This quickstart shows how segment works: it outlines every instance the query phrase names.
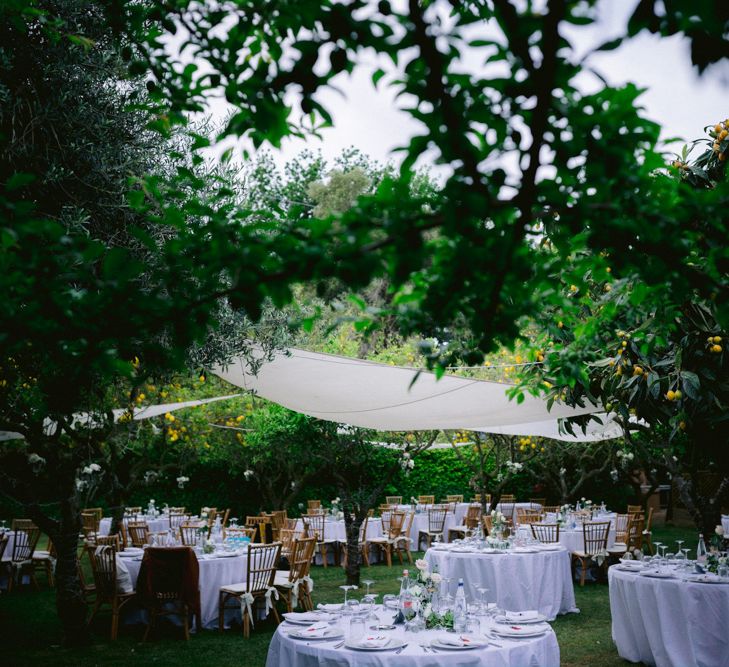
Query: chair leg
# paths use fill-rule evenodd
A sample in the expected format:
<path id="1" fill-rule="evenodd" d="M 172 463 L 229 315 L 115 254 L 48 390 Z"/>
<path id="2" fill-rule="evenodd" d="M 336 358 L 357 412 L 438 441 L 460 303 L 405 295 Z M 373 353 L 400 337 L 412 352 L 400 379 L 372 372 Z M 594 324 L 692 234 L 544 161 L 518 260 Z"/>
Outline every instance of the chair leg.
<path id="1" fill-rule="evenodd" d="M 388 544 L 385 548 L 387 566 L 390 567 L 392 566 L 391 550 L 389 545 Z"/>
<path id="2" fill-rule="evenodd" d="M 327 548 L 325 543 L 321 543 L 320 547 L 321 555 L 322 553 L 323 566 L 326 568 L 328 565 L 327 560 L 328 562 L 328 557 Z"/>
<path id="3" fill-rule="evenodd" d="M 250 619 L 247 608 L 243 612 L 243 632 L 244 638 L 250 638 Z"/>
<path id="4" fill-rule="evenodd" d="M 52 564 L 49 559 L 45 564 L 47 578 L 50 588 L 54 588 L 55 585 L 53 572 L 53 568 Z"/>
<path id="5" fill-rule="evenodd" d="M 117 639 L 118 633 L 119 611 L 118 607 L 116 603 L 112 603 L 112 610 L 111 633 L 111 640 L 114 641 Z"/>
<path id="6" fill-rule="evenodd" d="M 190 623 L 190 611 L 186 603 L 183 607 L 184 615 L 183 613 L 184 618 L 184 622 L 183 626 L 184 632 L 185 641 L 189 641 L 190 637 L 189 627 Z"/>
<path id="7" fill-rule="evenodd" d="M 151 608 L 149 611 L 150 616 L 148 621 L 142 641 L 146 642 L 153 626 L 156 620 L 156 613 L 154 608 Z"/>
<path id="8" fill-rule="evenodd" d="M 584 559 L 580 558 L 581 568 L 581 575 L 580 586 L 584 588 L 586 573 L 586 559 Z"/>

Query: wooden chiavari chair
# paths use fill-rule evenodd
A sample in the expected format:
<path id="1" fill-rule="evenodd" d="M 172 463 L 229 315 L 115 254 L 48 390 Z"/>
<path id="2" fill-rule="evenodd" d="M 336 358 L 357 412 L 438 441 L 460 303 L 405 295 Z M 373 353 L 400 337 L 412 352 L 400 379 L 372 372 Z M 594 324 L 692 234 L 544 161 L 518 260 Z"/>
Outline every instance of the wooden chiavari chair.
<path id="1" fill-rule="evenodd" d="M 54 567 L 57 556 L 55 546 L 49 537 L 46 551 L 37 549 L 33 552 L 32 559 L 34 572 L 41 571 L 45 573 L 48 584 L 50 588 L 54 588 Z M 0 562 L 2 559 L 2 554 L 0 554 Z"/>
<path id="2" fill-rule="evenodd" d="M 142 506 L 131 506 L 125 508 L 124 516 L 129 517 L 133 519 L 140 514 L 141 514 L 142 510 Z"/>
<path id="3" fill-rule="evenodd" d="M 500 497 L 499 501 L 502 503 L 506 502 L 509 503 L 513 503 L 517 500 L 515 500 L 515 495 L 511 494 L 502 494 Z"/>
<path id="4" fill-rule="evenodd" d="M 177 527 L 182 545 L 194 547 L 197 543 L 200 530 L 200 525 L 196 523 L 184 523 Z"/>
<path id="5" fill-rule="evenodd" d="M 387 512 L 389 512 L 396 509 L 397 508 L 393 505 L 385 503 L 379 505 L 379 510 L 381 514 Z"/>
<path id="6" fill-rule="evenodd" d="M 321 500 L 307 500 L 307 509 L 321 509 L 322 505 L 321 504 Z"/>
<path id="7" fill-rule="evenodd" d="M 248 548 L 247 568 L 245 582 L 227 585 L 220 588 L 219 595 L 219 631 L 223 633 L 226 606 L 226 602 L 235 599 L 235 608 L 242 610 L 244 637 L 248 638 L 250 634 L 251 619 L 249 614 L 249 606 L 241 603 L 241 598 L 246 594 L 250 594 L 253 598 L 253 602 L 250 607 L 252 613 L 257 602 L 265 601 L 266 592 L 274 586 L 277 564 L 279 560 L 281 547 L 281 543 L 272 543 L 270 544 L 251 544 Z M 272 608 L 276 622 L 281 623 L 275 604 Z"/>
<path id="8" fill-rule="evenodd" d="M 148 525 L 146 522 L 128 522 L 126 527 L 132 547 L 141 548 L 150 541 L 150 533 Z"/>
<path id="9" fill-rule="evenodd" d="M 295 530 L 283 528 L 279 532 L 279 540 L 281 543 L 281 554 L 282 558 L 289 559 L 293 550 L 293 546 L 295 539 Z"/>
<path id="10" fill-rule="evenodd" d="M 339 553 L 338 544 L 336 540 L 326 538 L 325 531 L 326 523 L 324 514 L 310 515 L 306 517 L 306 522 L 308 526 L 308 530 L 310 535 L 316 538 L 318 548 L 322 556 L 322 561 L 324 568 L 328 567 L 328 550 L 331 546 L 334 556 L 335 564 L 339 564 Z"/>
<path id="11" fill-rule="evenodd" d="M 482 515 L 481 519 L 484 536 L 490 535 L 493 529 L 492 518 L 490 514 Z"/>
<path id="12" fill-rule="evenodd" d="M 393 511 L 388 516 L 386 521 L 383 515 L 382 523 L 383 527 L 383 535 L 369 539 L 368 543 L 383 551 L 388 567 L 392 567 L 392 554 L 395 546 L 402 537 L 402 529 L 405 517 L 404 512 Z M 402 554 L 398 548 L 398 555 L 402 564 Z"/>
<path id="13" fill-rule="evenodd" d="M 113 546 L 105 545 L 87 546 L 92 568 L 96 598 L 89 620 L 89 625 L 102 605 L 107 604 L 111 606 L 112 617 L 111 628 L 111 640 L 117 640 L 119 617 L 121 610 L 127 602 L 135 597 L 135 591 L 119 592 L 117 582 L 118 578 L 116 556 L 117 552 Z"/>
<path id="14" fill-rule="evenodd" d="M 169 510 L 170 513 L 184 514 L 188 513 L 186 511 L 186 507 L 184 506 L 180 506 L 178 507 L 170 507 Z"/>
<path id="15" fill-rule="evenodd" d="M 518 508 L 516 509 L 517 521 L 517 525 L 527 524 L 538 523 L 543 520 L 543 514 L 539 511 L 527 509 Z"/>
<path id="16" fill-rule="evenodd" d="M 403 497 L 401 496 L 386 496 L 386 504 L 392 506 L 392 505 L 399 506 L 397 505 L 402 505 L 402 501 Z"/>
<path id="17" fill-rule="evenodd" d="M 418 532 L 417 548 L 419 551 L 422 540 L 426 539 L 427 548 L 430 548 L 433 538 L 437 537 L 443 540 L 444 534 L 444 528 L 448 510 L 440 509 L 428 509 L 428 526 L 427 530 Z"/>
<path id="18" fill-rule="evenodd" d="M 628 528 L 628 524 L 630 516 L 627 514 L 617 514 L 615 520 L 615 529 L 616 533 L 615 540 L 615 544 L 623 544 L 627 545 Z"/>
<path id="19" fill-rule="evenodd" d="M 546 498 L 530 498 L 529 501 L 531 505 L 531 509 L 539 511 L 544 511 L 543 509 L 546 504 Z"/>
<path id="20" fill-rule="evenodd" d="M 222 513 L 221 526 L 224 530 L 228 522 L 230 514 L 230 508 L 228 508 Z"/>
<path id="21" fill-rule="evenodd" d="M 542 510 L 545 515 L 550 514 L 554 514 L 556 515 L 560 510 L 560 506 L 558 505 L 543 505 L 543 509 Z"/>
<path id="22" fill-rule="evenodd" d="M 449 503 L 462 503 L 464 502 L 464 498 L 463 494 L 452 494 L 446 496 L 446 502 Z"/>
<path id="23" fill-rule="evenodd" d="M 478 526 L 481 513 L 481 508 L 480 504 L 471 504 L 468 508 L 462 525 L 451 527 L 448 532 L 448 541 L 450 542 L 455 536 L 466 537 Z"/>
<path id="24" fill-rule="evenodd" d="M 109 546 L 113 548 L 116 553 L 122 550 L 121 540 L 119 534 L 114 534 L 116 535 L 98 536 L 95 544 L 98 546 Z"/>
<path id="25" fill-rule="evenodd" d="M 627 507 L 626 514 L 630 515 L 631 514 L 643 514 L 643 509 L 642 505 L 628 505 Z"/>
<path id="26" fill-rule="evenodd" d="M 530 523 L 530 526 L 533 537 L 541 543 L 559 543 L 559 524 Z"/>
<path id="27" fill-rule="evenodd" d="M 419 495 L 417 499 L 418 504 L 425 505 L 433 505 L 435 502 L 435 495 Z"/>
<path id="28" fill-rule="evenodd" d="M 601 553 L 607 553 L 607 543 L 610 526 L 610 521 L 606 522 L 585 522 L 583 525 L 583 551 L 573 551 L 571 561 L 573 579 L 574 577 L 574 569 L 577 562 L 581 563 L 581 571 L 580 586 L 584 586 L 588 564 L 593 557 Z"/>
<path id="29" fill-rule="evenodd" d="M 36 591 L 39 588 L 35 577 L 33 562 L 33 555 L 40 536 L 40 529 L 31 522 L 15 524 L 23 527 L 17 527 L 14 531 L 14 539 L 11 552 L 10 565 L 10 570 L 8 578 L 8 592 L 13 592 L 16 576 L 18 585 L 22 585 L 23 578 L 26 574 Z"/>
<path id="30" fill-rule="evenodd" d="M 642 517 L 638 515 L 629 515 L 628 525 L 624 535 L 624 541 L 616 541 L 608 550 L 610 555 L 619 558 L 627 552 L 636 549 L 642 550 L 643 543 L 644 521 Z"/>
<path id="31" fill-rule="evenodd" d="M 99 529 L 99 522 L 97 519 L 96 513 L 92 512 L 81 512 L 82 530 L 83 535 L 87 542 L 94 545 Z"/>
<path id="32" fill-rule="evenodd" d="M 269 516 L 257 516 L 247 515 L 245 523 L 246 526 L 256 528 L 257 532 L 257 536 L 253 541 L 259 541 L 262 543 L 266 543 L 266 524 L 270 524 L 271 520 Z"/>
<path id="33" fill-rule="evenodd" d="M 395 549 L 397 550 L 399 559 L 402 563 L 402 558 L 400 554 L 401 550 L 404 551 L 409 563 L 412 563 L 411 545 L 412 541 L 411 536 L 410 538 L 415 515 L 415 510 L 411 510 L 407 515 L 406 521 L 404 523 L 399 538 L 395 544 Z"/>
<path id="34" fill-rule="evenodd" d="M 171 511 L 169 515 L 169 526 L 172 531 L 176 533 L 179 527 L 184 523 L 188 523 L 191 517 L 183 512 L 173 512 Z"/>
<path id="35" fill-rule="evenodd" d="M 311 564 L 316 544 L 316 539 L 312 537 L 293 540 L 289 560 L 290 570 L 277 570 L 274 579 L 274 585 L 279 592 L 286 606 L 287 612 L 293 612 L 298 603 L 305 610 L 309 611 L 313 610 L 313 602 L 311 598 L 311 592 L 308 585 Z"/>

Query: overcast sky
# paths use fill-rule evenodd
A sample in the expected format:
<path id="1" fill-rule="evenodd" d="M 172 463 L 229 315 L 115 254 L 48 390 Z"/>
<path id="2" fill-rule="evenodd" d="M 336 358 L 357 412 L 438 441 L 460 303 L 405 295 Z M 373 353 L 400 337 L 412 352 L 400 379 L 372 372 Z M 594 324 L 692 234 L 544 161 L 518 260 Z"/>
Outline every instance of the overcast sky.
<path id="1" fill-rule="evenodd" d="M 691 65 L 688 42 L 680 37 L 660 38 L 643 33 L 616 50 L 595 56 L 591 61 L 612 85 L 631 82 L 647 89 L 641 99 L 648 117 L 660 123 L 663 128 L 663 138 L 680 137 L 689 141 L 700 137 L 704 126 L 729 117 L 729 97 L 726 89 L 729 84 L 729 68 L 714 67 L 700 77 Z M 421 127 L 398 109 L 393 92 L 385 86 L 375 89 L 370 80 L 370 70 L 361 69 L 352 76 L 342 76 L 335 80 L 344 97 L 329 90 L 319 97 L 334 117 L 334 127 L 323 131 L 323 140 L 287 140 L 280 152 L 275 152 L 277 162 L 283 163 L 305 148 L 321 150 L 325 157 L 332 158 L 348 147 L 355 146 L 381 162 L 398 156 L 390 154 L 393 148 L 406 144 L 410 136 L 419 131 Z M 567 34 L 581 53 L 618 35 L 637 0 L 603 0 L 600 6 L 599 22 L 589 29 L 580 28 Z M 222 111 L 218 106 L 216 116 Z"/>

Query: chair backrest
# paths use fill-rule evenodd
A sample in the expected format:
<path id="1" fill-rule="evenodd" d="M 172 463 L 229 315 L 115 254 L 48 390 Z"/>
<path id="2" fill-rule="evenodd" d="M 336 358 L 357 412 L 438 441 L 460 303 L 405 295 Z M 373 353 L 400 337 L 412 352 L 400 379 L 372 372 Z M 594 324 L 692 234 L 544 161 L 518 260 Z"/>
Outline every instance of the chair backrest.
<path id="1" fill-rule="evenodd" d="M 540 542 L 545 543 L 559 543 L 559 524 L 530 523 L 530 526 L 533 537 Z"/>
<path id="2" fill-rule="evenodd" d="M 34 522 L 30 519 L 20 518 L 14 518 L 11 523 L 11 530 L 30 528 L 34 526 Z"/>
<path id="3" fill-rule="evenodd" d="M 120 543 L 120 537 L 118 533 L 113 535 L 99 536 L 96 537 L 96 542 L 95 542 L 97 546 L 107 546 L 112 548 L 116 552 L 120 551 L 121 544 Z"/>
<path id="4" fill-rule="evenodd" d="M 464 520 L 464 524 L 470 529 L 472 529 L 478 526 L 479 520 L 480 515 L 481 517 L 481 506 L 477 504 L 472 504 L 467 508 L 467 512 Z"/>
<path id="5" fill-rule="evenodd" d="M 412 527 L 413 521 L 414 523 L 415 511 L 411 510 L 408 514 L 406 523 L 402 529 L 401 533 L 404 537 L 408 537 L 411 533 Z"/>
<path id="6" fill-rule="evenodd" d="M 369 524 L 369 516 L 366 516 L 360 526 L 359 535 L 359 543 L 363 545 L 366 541 L 368 522 Z M 344 546 L 346 549 L 346 544 Z"/>
<path id="7" fill-rule="evenodd" d="M 546 503 L 546 498 L 530 498 L 529 500 L 532 509 L 542 510 Z"/>
<path id="8" fill-rule="evenodd" d="M 249 527 L 247 526 L 240 526 L 232 527 L 230 526 L 225 529 L 226 536 L 237 537 L 248 537 L 253 541 L 257 536 L 258 532 L 258 528 L 254 526 Z"/>
<path id="9" fill-rule="evenodd" d="M 402 496 L 386 496 L 386 503 L 389 505 L 401 505 L 402 503 Z"/>
<path id="10" fill-rule="evenodd" d="M 490 535 L 493 529 L 492 518 L 490 514 L 486 514 L 481 517 L 482 525 L 483 530 L 485 535 Z"/>
<path id="11" fill-rule="evenodd" d="M 388 535 L 393 511 L 389 510 L 382 513 L 380 519 L 381 517 L 382 533 L 384 535 Z"/>
<path id="12" fill-rule="evenodd" d="M 307 503 L 307 508 L 310 509 L 317 509 L 321 508 L 321 500 L 308 500 Z"/>
<path id="13" fill-rule="evenodd" d="M 113 597 L 117 589 L 117 574 L 116 551 L 113 546 L 107 545 L 86 546 L 91 565 L 97 595 L 101 595 L 104 597 Z"/>
<path id="14" fill-rule="evenodd" d="M 647 517 L 645 523 L 645 531 L 649 532 L 651 531 L 652 521 L 654 510 L 655 509 L 651 506 L 648 510 Z"/>
<path id="15" fill-rule="evenodd" d="M 293 545 L 295 538 L 295 530 L 283 528 L 279 530 L 279 540 L 282 546 L 282 554 L 288 555 L 292 551 Z"/>
<path id="16" fill-rule="evenodd" d="M 615 520 L 616 542 L 623 543 L 627 542 L 627 534 L 628 530 L 629 514 L 617 514 Z"/>
<path id="17" fill-rule="evenodd" d="M 190 519 L 189 515 L 182 512 L 170 512 L 169 517 L 169 525 L 171 530 L 176 531 L 183 523 L 187 523 Z"/>
<path id="18" fill-rule="evenodd" d="M 443 533 L 446 518 L 448 510 L 444 509 L 428 509 L 428 520 L 429 532 L 434 533 Z"/>
<path id="19" fill-rule="evenodd" d="M 451 494 L 453 495 L 448 495 L 447 494 L 446 499 L 448 503 L 462 503 L 464 498 L 463 494 Z"/>
<path id="20" fill-rule="evenodd" d="M 230 513 L 230 508 L 227 508 L 222 514 L 221 524 L 222 528 L 225 528 L 229 519 Z"/>
<path id="21" fill-rule="evenodd" d="M 391 513 L 387 535 L 389 539 L 393 540 L 400 537 L 401 535 L 405 517 L 405 513 L 400 511 L 395 511 Z"/>
<path id="22" fill-rule="evenodd" d="M 140 548 L 145 544 L 147 544 L 149 539 L 149 528 L 147 522 L 135 522 L 129 521 L 127 525 L 127 529 L 132 546 Z"/>
<path id="23" fill-rule="evenodd" d="M 6 533 L 0 536 L 0 562 L 2 561 L 3 555 L 7 546 L 9 538 L 8 533 Z"/>
<path id="24" fill-rule="evenodd" d="M 636 514 L 630 519 L 628 529 L 627 544 L 628 550 L 637 549 L 642 549 L 643 541 L 644 519 Z"/>
<path id="25" fill-rule="evenodd" d="M 514 518 L 515 510 L 515 503 L 512 501 L 503 502 L 503 496 L 502 499 L 499 503 L 499 511 L 503 514 L 507 521 L 512 522 Z"/>
<path id="26" fill-rule="evenodd" d="M 200 525 L 196 523 L 183 523 L 178 528 L 180 539 L 183 545 L 188 546 L 196 546 L 200 529 Z"/>
<path id="27" fill-rule="evenodd" d="M 273 586 L 276 570 L 280 555 L 281 547 L 281 542 L 276 542 L 269 544 L 250 544 L 248 548 L 247 574 L 246 581 L 246 592 L 253 592 L 264 591 Z"/>
<path id="28" fill-rule="evenodd" d="M 380 513 L 388 512 L 397 508 L 394 505 L 386 503 L 384 503 L 379 505 L 379 509 Z"/>
<path id="29" fill-rule="evenodd" d="M 610 521 L 606 522 L 585 522 L 583 525 L 583 537 L 584 553 L 587 555 L 594 555 L 606 549 L 610 525 Z"/>
<path id="30" fill-rule="evenodd" d="M 325 540 L 325 518 L 323 514 L 315 514 L 306 516 L 306 521 L 308 525 L 309 534 L 317 539 L 317 541 L 322 542 Z"/>
<path id="31" fill-rule="evenodd" d="M 129 517 L 135 517 L 139 514 L 140 514 L 142 509 L 141 506 L 131 506 L 125 508 L 124 516 Z"/>
<path id="32" fill-rule="evenodd" d="M 186 513 L 186 508 L 185 506 L 181 506 L 179 507 L 170 507 L 169 510 L 170 513 Z"/>
<path id="33" fill-rule="evenodd" d="M 143 603 L 150 604 L 159 604 L 169 600 L 179 600 L 191 606 L 199 600 L 199 566 L 197 558 L 189 546 L 165 548 L 148 547 L 145 551 L 137 581 L 137 594 Z"/>
<path id="34" fill-rule="evenodd" d="M 16 563 L 26 561 L 31 559 L 37 545 L 40 535 L 40 529 L 31 522 L 31 525 L 23 528 L 19 528 L 14 531 L 14 539 L 13 548 L 11 556 L 11 560 Z"/>
<path id="35" fill-rule="evenodd" d="M 515 495 L 513 494 L 502 494 L 500 497 L 500 502 L 511 502 L 511 503 L 515 502 Z"/>
<path id="36" fill-rule="evenodd" d="M 289 575 L 289 582 L 294 582 L 297 580 L 309 575 L 311 565 L 316 545 L 316 540 L 314 537 L 297 539 L 293 541 L 289 561 L 290 566 Z"/>
<path id="37" fill-rule="evenodd" d="M 262 524 L 270 523 L 272 519 L 268 516 L 259 516 L 247 515 L 245 523 L 248 526 L 256 526 Z"/>
<path id="38" fill-rule="evenodd" d="M 539 511 L 528 509 L 517 508 L 516 511 L 518 524 L 529 524 L 543 521 L 543 514 Z"/>
<path id="39" fill-rule="evenodd" d="M 83 513 L 93 513 L 96 517 L 96 518 L 99 523 L 103 517 L 103 509 L 99 507 L 92 507 L 90 508 L 85 508 L 80 511 Z"/>
<path id="40" fill-rule="evenodd" d="M 435 500 L 435 496 L 433 495 L 419 495 L 418 498 L 418 503 L 421 504 L 434 504 Z"/>
<path id="41" fill-rule="evenodd" d="M 542 510 L 543 511 L 545 515 L 550 513 L 555 514 L 557 514 L 560 510 L 560 506 L 558 505 L 543 505 Z"/>
<path id="42" fill-rule="evenodd" d="M 643 514 L 643 509 L 642 505 L 628 505 L 627 508 L 626 514 Z"/>

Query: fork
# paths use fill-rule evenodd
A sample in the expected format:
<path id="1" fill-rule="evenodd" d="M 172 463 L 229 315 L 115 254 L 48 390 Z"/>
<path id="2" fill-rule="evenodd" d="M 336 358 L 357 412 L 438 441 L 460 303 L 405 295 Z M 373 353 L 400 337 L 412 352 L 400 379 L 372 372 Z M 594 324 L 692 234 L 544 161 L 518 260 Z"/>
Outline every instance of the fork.
<path id="1" fill-rule="evenodd" d="M 400 654 L 409 644 L 405 643 L 407 644 L 403 644 L 400 648 L 395 651 L 395 654 Z"/>

